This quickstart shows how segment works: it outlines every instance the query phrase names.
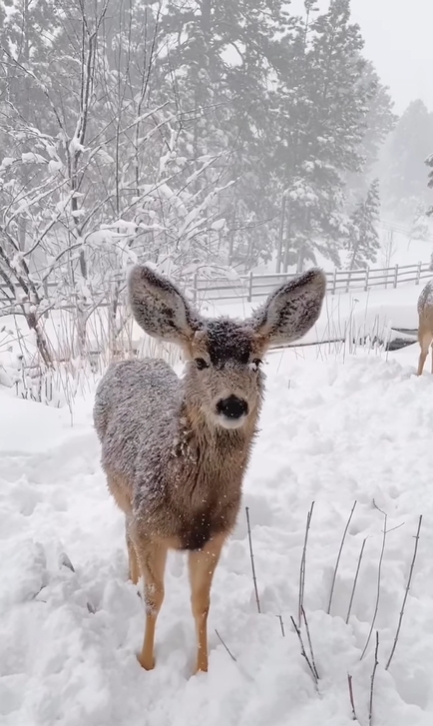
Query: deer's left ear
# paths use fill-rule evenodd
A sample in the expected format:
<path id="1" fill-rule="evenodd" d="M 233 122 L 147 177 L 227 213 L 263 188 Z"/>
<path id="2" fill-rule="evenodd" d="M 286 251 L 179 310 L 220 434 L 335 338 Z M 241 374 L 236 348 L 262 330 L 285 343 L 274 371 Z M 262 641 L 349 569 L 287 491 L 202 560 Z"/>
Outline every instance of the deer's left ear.
<path id="1" fill-rule="evenodd" d="M 137 265 L 132 268 L 128 278 L 129 298 L 133 314 L 137 322 L 143 329 L 149 335 L 182 345 L 191 340 L 195 332 L 200 326 L 200 320 L 198 315 L 190 306 L 185 298 L 175 285 L 149 267 Z"/>
<path id="2" fill-rule="evenodd" d="M 291 342 L 300 338 L 306 334 L 319 318 L 326 289 L 326 275 L 319 269 L 312 269 L 284 284 L 271 294 L 265 304 L 254 313 L 250 322 L 256 333 L 264 342 L 268 348 L 279 344 Z"/>

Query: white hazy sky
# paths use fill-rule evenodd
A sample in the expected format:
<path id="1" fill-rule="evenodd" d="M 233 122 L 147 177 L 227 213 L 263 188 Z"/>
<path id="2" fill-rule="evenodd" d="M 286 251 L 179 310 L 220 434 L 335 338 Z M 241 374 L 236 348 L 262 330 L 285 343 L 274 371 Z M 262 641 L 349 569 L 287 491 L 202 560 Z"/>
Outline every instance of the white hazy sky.
<path id="1" fill-rule="evenodd" d="M 351 0 L 352 19 L 360 25 L 365 44 L 364 55 L 373 62 L 383 83 L 389 87 L 395 104 L 394 111 L 400 114 L 413 99 L 421 98 L 429 109 L 433 112 L 433 0 Z M 295 12 L 302 12 L 303 0 L 291 0 L 289 7 Z M 327 10 L 330 0 L 318 0 L 320 10 Z"/>
<path id="2" fill-rule="evenodd" d="M 411 101 L 420 97 L 433 112 L 433 0 L 351 0 L 353 20 L 359 24 L 365 41 L 365 56 L 372 60 L 381 78 L 382 82 L 389 86 L 395 105 L 395 111 L 400 114 Z"/>

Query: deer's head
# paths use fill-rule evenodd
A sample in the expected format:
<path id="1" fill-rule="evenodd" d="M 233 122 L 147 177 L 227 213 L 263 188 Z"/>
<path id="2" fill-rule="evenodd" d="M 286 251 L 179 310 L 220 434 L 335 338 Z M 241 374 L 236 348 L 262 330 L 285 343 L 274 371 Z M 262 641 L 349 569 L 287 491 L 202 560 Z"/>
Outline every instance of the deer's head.
<path id="1" fill-rule="evenodd" d="M 238 429 L 245 425 L 251 416 L 256 416 L 263 390 L 263 375 L 260 370 L 261 361 L 269 348 L 294 341 L 305 335 L 319 317 L 326 288 L 326 278 L 322 270 L 312 269 L 276 289 L 262 306 L 248 319 L 239 321 L 228 318 L 206 319 L 194 310 L 179 290 L 168 280 L 146 266 L 134 266 L 129 277 L 129 292 L 132 309 L 137 322 L 148 335 L 178 344 L 182 348 L 187 359 L 187 388 L 192 406 L 199 410 L 209 424 L 229 429 Z"/>

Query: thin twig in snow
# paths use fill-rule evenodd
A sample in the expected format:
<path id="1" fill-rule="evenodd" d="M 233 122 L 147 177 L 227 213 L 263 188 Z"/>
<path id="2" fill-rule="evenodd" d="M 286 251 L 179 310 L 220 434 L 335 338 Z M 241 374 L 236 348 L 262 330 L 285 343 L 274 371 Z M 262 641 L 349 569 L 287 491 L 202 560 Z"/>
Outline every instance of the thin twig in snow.
<path id="1" fill-rule="evenodd" d="M 276 616 L 278 617 L 280 624 L 282 636 L 285 637 L 285 630 L 284 623 L 283 619 L 281 615 Z"/>
<path id="2" fill-rule="evenodd" d="M 400 524 L 387 530 L 387 532 L 388 534 L 404 526 L 405 522 L 401 522 Z"/>
<path id="3" fill-rule="evenodd" d="M 330 614 L 331 607 L 334 590 L 338 568 L 346 536 L 357 502 L 356 500 L 355 500 L 348 519 L 344 530 L 336 562 L 333 575 L 328 606 L 327 614 Z"/>
<path id="4" fill-rule="evenodd" d="M 314 654 L 312 644 L 309 627 L 306 615 L 304 608 L 302 608 L 302 614 L 304 621 L 306 629 L 311 659 L 312 666 L 316 676 L 319 680 L 319 676 L 315 662 Z"/>
<path id="5" fill-rule="evenodd" d="M 373 703 L 374 687 L 374 683 L 376 671 L 378 664 L 379 633 L 376 630 L 376 644 L 374 658 L 374 665 L 372 674 L 371 679 L 370 696 L 369 709 L 369 726 L 372 726 L 373 722 Z"/>
<path id="6" fill-rule="evenodd" d="M 261 609 L 259 596 L 257 582 L 255 567 L 253 550 L 252 543 L 251 527 L 250 524 L 249 509 L 250 508 L 246 507 L 246 514 L 248 533 L 249 544 L 252 573 L 253 581 L 254 585 L 255 595 L 258 612 L 261 613 Z"/>
<path id="7" fill-rule="evenodd" d="M 382 545 L 378 568 L 377 587 L 377 591 L 375 607 L 374 613 L 368 637 L 363 651 L 361 655 L 361 661 L 364 656 L 368 647 L 370 640 L 374 627 L 379 605 L 380 596 L 381 578 L 381 572 L 384 552 L 386 540 L 387 530 L 387 514 L 381 510 L 377 506 L 376 508 L 383 513 L 384 517 L 384 525 L 383 534 Z"/>
<path id="8" fill-rule="evenodd" d="M 355 592 L 361 563 L 364 549 L 366 542 L 366 537 L 363 541 L 359 557 L 355 576 L 352 589 L 348 610 L 346 618 L 346 623 L 347 625 L 350 617 Z"/>
<path id="9" fill-rule="evenodd" d="M 302 553 L 300 569 L 299 592 L 298 619 L 299 627 L 301 626 L 302 620 L 302 613 L 304 598 L 305 581 L 306 561 L 306 554 L 308 539 L 309 531 L 315 502 L 313 501 L 310 509 L 307 515 L 306 528 L 305 533 L 304 544 Z"/>
<path id="10" fill-rule="evenodd" d="M 59 557 L 59 565 L 60 567 L 65 566 L 70 569 L 74 574 L 75 570 L 75 569 L 70 559 L 66 553 L 62 552 Z"/>
<path id="11" fill-rule="evenodd" d="M 352 720 L 354 721 L 358 721 L 355 708 L 354 697 L 352 679 L 352 675 L 348 674 L 348 681 L 349 695 L 352 712 Z"/>
<path id="12" fill-rule="evenodd" d="M 298 627 L 292 615 L 291 617 L 291 621 L 299 640 L 301 648 L 301 654 L 305 659 L 311 673 L 317 689 L 318 689 L 318 678 L 305 650 L 300 629 Z"/>
<path id="13" fill-rule="evenodd" d="M 406 603 L 409 591 L 416 559 L 419 539 L 422 522 L 422 515 L 420 515 L 419 520 L 417 531 L 415 538 L 415 546 L 408 579 L 399 619 L 395 637 L 390 655 L 386 665 L 385 670 L 388 670 L 392 660 L 397 644 L 402 623 Z"/>
<path id="14" fill-rule="evenodd" d="M 225 649 L 229 655 L 231 659 L 235 662 L 237 662 L 237 660 L 235 656 L 232 653 L 222 638 L 219 633 L 215 628 L 215 632 L 218 638 Z"/>

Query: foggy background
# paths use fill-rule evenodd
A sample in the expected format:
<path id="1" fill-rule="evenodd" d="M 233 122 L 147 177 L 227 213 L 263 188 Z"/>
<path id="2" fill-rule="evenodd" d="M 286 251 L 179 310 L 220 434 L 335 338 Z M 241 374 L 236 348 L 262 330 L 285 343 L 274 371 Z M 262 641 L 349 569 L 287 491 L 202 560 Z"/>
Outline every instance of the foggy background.
<path id="1" fill-rule="evenodd" d="M 50 356 L 41 327 L 53 309 L 74 309 L 75 349 L 84 352 L 88 342 L 87 322 L 96 308 L 108 306 L 109 336 L 115 342 L 123 325 L 117 320 L 124 301 L 124 279 L 128 265 L 138 259 L 154 263 L 190 287 L 195 276 L 209 279 L 267 272 L 298 272 L 316 263 L 331 271 L 395 266 L 404 245 L 409 263 L 428 263 L 433 247 L 429 214 L 433 193 L 428 184 L 433 165 L 433 96 L 430 30 L 433 13 L 429 0 L 414 0 L 410 7 L 392 0 L 336 0 L 332 2 L 263 0 L 152 1 L 112 0 L 59 2 L 19 0 L 0 4 L 0 296 L 2 315 L 20 311 L 35 336 L 40 354 L 47 362 Z"/>

